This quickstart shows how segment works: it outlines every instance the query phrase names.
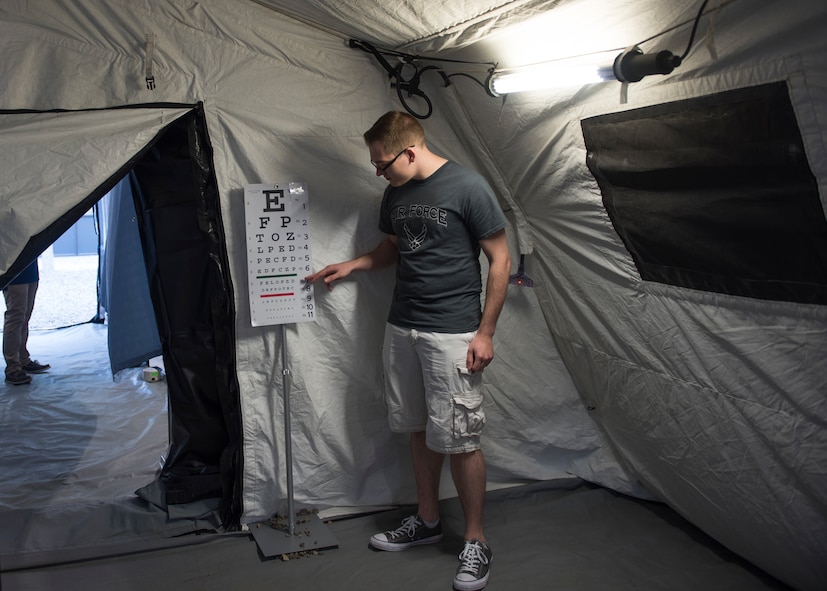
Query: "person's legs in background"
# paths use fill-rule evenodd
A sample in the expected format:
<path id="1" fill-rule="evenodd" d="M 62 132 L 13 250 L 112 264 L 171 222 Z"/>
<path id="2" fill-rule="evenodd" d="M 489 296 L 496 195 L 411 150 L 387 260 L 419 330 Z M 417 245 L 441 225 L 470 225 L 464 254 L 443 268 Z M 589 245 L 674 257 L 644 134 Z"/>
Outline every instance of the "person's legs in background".
<path id="1" fill-rule="evenodd" d="M 6 365 L 5 373 L 6 381 L 14 385 L 21 385 L 31 382 L 31 378 L 26 372 L 37 373 L 46 370 L 50 366 L 37 363 L 31 359 L 27 346 L 29 331 L 29 324 L 33 311 L 38 286 L 38 282 L 10 285 L 3 290 L 6 304 L 6 311 L 4 315 L 3 348 L 3 353 Z"/>
<path id="2" fill-rule="evenodd" d="M 28 330 L 27 326 L 30 315 L 27 310 L 29 299 L 29 284 L 10 285 L 3 290 L 6 306 L 4 317 L 3 346 L 3 353 L 6 365 L 5 371 L 6 381 L 16 385 L 31 382 L 31 377 L 21 370 L 23 364 L 20 356 L 21 350 L 26 350 L 25 342 L 28 336 Z"/>

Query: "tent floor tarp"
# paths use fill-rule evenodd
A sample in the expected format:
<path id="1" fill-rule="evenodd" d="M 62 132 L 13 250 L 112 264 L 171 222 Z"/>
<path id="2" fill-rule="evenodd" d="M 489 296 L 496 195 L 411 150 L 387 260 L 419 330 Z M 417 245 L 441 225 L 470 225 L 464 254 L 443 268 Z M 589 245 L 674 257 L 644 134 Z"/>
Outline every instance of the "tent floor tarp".
<path id="1" fill-rule="evenodd" d="M 0 385 L 0 441 L 3 451 L 0 467 L 3 475 L 0 509 L 33 509 L 109 500 L 131 496 L 135 490 L 154 480 L 168 445 L 166 383 L 143 381 L 141 368 L 126 369 L 112 378 L 107 351 L 107 329 L 105 325 L 88 323 L 63 329 L 31 332 L 28 347 L 34 357 L 53 366 L 47 372 L 33 376 L 32 383 L 21 386 Z"/>
<path id="2" fill-rule="evenodd" d="M 136 368 L 112 380 L 106 360 L 106 326 L 88 324 L 55 331 L 34 331 L 30 348 L 54 366 L 27 387 L 0 386 L 0 444 L 2 448 L 3 500 L 0 513 L 0 586 L 3 590 L 194 589 L 340 589 L 386 588 L 427 590 L 448 588 L 460 545 L 461 510 L 455 498 L 442 502 L 447 535 L 441 544 L 400 553 L 380 553 L 369 550 L 366 540 L 376 531 L 393 527 L 407 512 L 400 509 L 329 522 L 339 548 L 292 561 L 263 560 L 250 533 L 187 535 L 174 539 L 165 513 L 141 515 L 134 491 L 152 480 L 167 443 L 165 385 L 141 382 Z M 718 544 L 664 505 L 637 500 L 574 480 L 536 483 L 488 493 L 487 533 L 496 554 L 489 589 L 567 589 L 774 590 L 787 588 Z M 130 532 L 128 524 L 143 524 Z"/>
<path id="3" fill-rule="evenodd" d="M 487 508 L 487 533 L 495 553 L 488 590 L 526 589 L 609 590 L 668 589 L 672 591 L 720 590 L 737 591 L 779 590 L 788 588 L 723 548 L 661 504 L 636 500 L 585 483 L 572 489 L 555 488 L 555 483 L 537 483 L 489 493 Z M 425 591 L 449 589 L 460 545 L 461 510 L 457 499 L 442 501 L 442 514 L 447 533 L 442 543 L 395 553 L 372 551 L 366 544 L 372 532 L 394 526 L 410 510 L 404 508 L 327 523 L 339 544 L 338 548 L 285 561 L 279 557 L 263 560 L 251 535 L 197 536 L 197 544 L 39 568 L 2 573 L 2 588 L 16 591 L 140 589 L 215 590 L 300 589 L 306 591 L 388 589 Z"/>

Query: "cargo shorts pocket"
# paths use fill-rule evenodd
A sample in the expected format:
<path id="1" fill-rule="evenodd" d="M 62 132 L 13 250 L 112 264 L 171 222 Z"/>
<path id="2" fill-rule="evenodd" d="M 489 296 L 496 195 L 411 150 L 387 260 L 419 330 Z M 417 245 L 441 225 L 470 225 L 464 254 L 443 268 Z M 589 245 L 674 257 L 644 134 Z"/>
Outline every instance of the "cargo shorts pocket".
<path id="1" fill-rule="evenodd" d="M 481 390 L 481 374 L 468 374 L 464 364 L 456 366 L 463 384 L 462 391 L 455 392 L 452 396 L 453 416 L 453 422 L 452 429 L 454 438 L 478 437 L 482 432 L 485 422 L 485 414 L 483 408 L 483 398 Z"/>

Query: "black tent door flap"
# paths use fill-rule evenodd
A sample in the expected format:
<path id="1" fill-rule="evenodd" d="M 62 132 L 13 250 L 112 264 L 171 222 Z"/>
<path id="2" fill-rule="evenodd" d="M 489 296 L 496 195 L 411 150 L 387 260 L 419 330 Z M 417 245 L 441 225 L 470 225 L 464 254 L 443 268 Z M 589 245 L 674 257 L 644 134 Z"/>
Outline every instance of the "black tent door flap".
<path id="1" fill-rule="evenodd" d="M 234 310 L 226 250 L 209 145 L 203 113 L 200 108 L 170 125 L 133 169 L 133 186 L 149 280 L 162 345 L 169 392 L 170 448 L 160 477 L 168 504 L 180 504 L 210 498 L 221 499 L 222 522 L 226 526 L 236 526 L 240 518 L 240 473 L 241 425 L 234 353 Z"/>

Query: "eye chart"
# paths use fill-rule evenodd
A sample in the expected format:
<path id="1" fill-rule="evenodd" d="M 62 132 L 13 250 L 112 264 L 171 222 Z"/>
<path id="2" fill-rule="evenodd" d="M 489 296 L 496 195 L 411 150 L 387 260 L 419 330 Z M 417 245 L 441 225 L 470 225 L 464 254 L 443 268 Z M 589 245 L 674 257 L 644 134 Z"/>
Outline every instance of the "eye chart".
<path id="1" fill-rule="evenodd" d="M 281 184 L 255 184 L 245 186 L 245 207 L 249 292 L 252 327 L 301 322 L 315 320 L 315 306 L 313 285 L 304 283 L 303 278 L 312 272 L 308 195 L 304 182 Z"/>

